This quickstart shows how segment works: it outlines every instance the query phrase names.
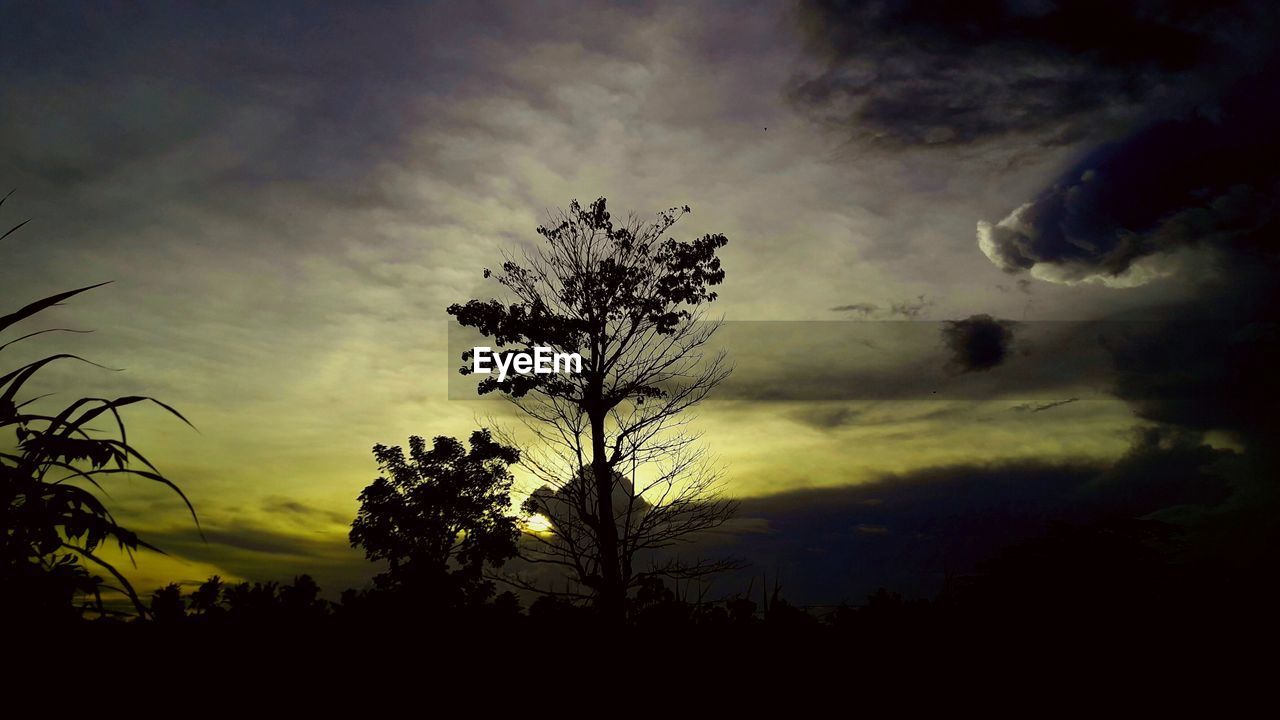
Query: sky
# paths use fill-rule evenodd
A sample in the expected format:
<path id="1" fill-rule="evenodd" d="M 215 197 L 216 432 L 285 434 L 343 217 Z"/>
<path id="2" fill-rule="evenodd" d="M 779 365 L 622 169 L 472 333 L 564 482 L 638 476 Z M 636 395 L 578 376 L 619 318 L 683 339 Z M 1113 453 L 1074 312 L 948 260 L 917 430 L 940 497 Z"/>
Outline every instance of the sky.
<path id="1" fill-rule="evenodd" d="M 1274 458 L 1261 440 L 1274 426 L 1275 291 L 1276 89 L 1268 81 L 1277 13 L 1265 3 L 998 1 L 949 4 L 894 2 L 253 4 L 4 3 L 0 35 L 0 190 L 14 189 L 0 221 L 32 221 L 0 248 L 4 301 L 12 307 L 69 287 L 112 281 L 13 330 L 59 325 L 94 333 L 44 336 L 7 352 L 6 364 L 65 349 L 123 371 L 52 367 L 35 392 L 152 395 L 179 408 L 198 430 L 146 409 L 128 414 L 130 437 L 196 504 L 203 540 L 176 496 L 142 482 L 110 489 L 120 519 L 169 554 L 142 553 L 128 573 L 140 589 L 210 576 L 267 581 L 308 571 L 330 592 L 364 584 L 378 570 L 346 543 L 360 490 L 378 475 L 370 448 L 513 421 L 503 404 L 450 396 L 449 304 L 498 294 L 481 270 L 533 241 L 548 211 L 605 196 L 615 211 L 646 215 L 687 203 L 694 211 L 672 231 L 682 239 L 723 232 L 722 339 L 737 370 L 695 420 L 743 510 L 713 544 L 742 553 L 809 603 L 840 602 L 887 582 L 924 595 L 1003 543 L 1106 510 L 1204 519 L 1269 497 Z"/>

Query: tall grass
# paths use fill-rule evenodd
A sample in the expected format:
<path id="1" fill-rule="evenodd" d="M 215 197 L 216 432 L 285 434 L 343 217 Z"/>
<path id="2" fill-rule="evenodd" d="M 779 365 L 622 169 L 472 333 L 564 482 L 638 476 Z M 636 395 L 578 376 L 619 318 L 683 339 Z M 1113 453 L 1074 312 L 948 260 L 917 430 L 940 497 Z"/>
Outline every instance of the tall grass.
<path id="1" fill-rule="evenodd" d="M 173 407 L 149 397 L 132 395 L 114 398 L 82 397 L 55 412 L 43 413 L 31 408 L 40 397 L 24 398 L 23 389 L 43 369 L 54 363 L 75 362 L 104 367 L 71 353 L 55 353 L 6 371 L 5 351 L 15 344 L 46 333 L 73 332 L 61 327 L 34 331 L 0 344 L 0 478 L 0 608 L 9 613 L 34 618 L 75 618 L 85 606 L 105 613 L 101 591 L 110 588 L 124 594 L 143 617 L 148 611 L 125 576 L 98 553 L 112 542 L 132 559 L 138 547 L 162 552 L 119 523 L 98 495 L 106 495 L 104 485 L 126 475 L 162 485 L 181 497 L 198 528 L 198 517 L 186 495 L 129 442 L 121 408 L 150 402 L 190 426 L 186 418 Z M 14 325 L 78 295 L 108 283 L 100 283 L 49 295 L 0 318 L 0 338 Z M 0 234 L 0 242 L 8 242 L 25 221 Z M 114 580 L 114 586 L 95 573 L 103 571 Z M 106 431 L 89 426 L 96 421 L 107 426 Z"/>

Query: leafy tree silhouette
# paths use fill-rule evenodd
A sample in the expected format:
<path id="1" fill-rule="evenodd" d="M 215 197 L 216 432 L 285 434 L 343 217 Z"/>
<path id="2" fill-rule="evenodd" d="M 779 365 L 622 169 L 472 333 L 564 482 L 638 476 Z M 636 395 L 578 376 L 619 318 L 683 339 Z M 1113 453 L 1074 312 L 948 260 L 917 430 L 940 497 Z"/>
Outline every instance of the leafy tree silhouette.
<path id="1" fill-rule="evenodd" d="M 117 522 L 108 508 L 91 489 L 102 491 L 104 481 L 123 475 L 140 478 L 163 485 L 181 497 L 199 527 L 194 509 L 181 490 L 129 443 L 120 409 L 137 403 L 151 402 L 190 425 L 173 407 L 151 398 L 136 395 L 112 399 L 87 397 L 73 401 L 58 412 L 44 413 L 32 408 L 38 398 L 19 401 L 19 393 L 34 376 L 51 363 L 73 360 L 101 367 L 75 355 L 59 352 L 20 366 L 0 376 L 0 468 L 0 588 L 0 616 L 62 621 L 79 617 L 75 598 L 90 595 L 98 612 L 106 612 L 101 598 L 102 578 L 90 572 L 85 562 L 110 574 L 141 615 L 147 610 L 127 579 L 96 551 L 111 540 L 130 555 L 139 547 L 160 551 Z M 0 332 L 72 297 L 107 283 L 101 283 L 47 296 L 0 318 Z M 1 344 L 0 351 L 31 337 L 52 332 L 74 332 L 61 327 L 35 331 Z M 113 422 L 115 435 L 89 434 L 95 420 Z M 25 221 L 0 235 L 0 242 L 10 237 Z"/>
<path id="2" fill-rule="evenodd" d="M 240 625 L 258 625 L 270 623 L 278 619 L 280 615 L 278 597 L 279 584 L 275 581 L 250 583 L 244 582 L 228 586 L 223 592 L 223 599 L 227 610 L 226 617 L 229 622 Z"/>
<path id="3" fill-rule="evenodd" d="M 151 603 L 151 618 L 157 622 L 167 624 L 184 622 L 195 625 L 221 625 L 259 627 L 268 626 L 317 626 L 331 615 L 331 604 L 320 597 L 320 587 L 310 575 L 302 574 L 294 578 L 291 584 L 281 585 L 276 582 L 244 582 L 227 586 L 218 575 L 212 576 L 184 598 L 179 584 L 172 583 L 153 592 Z"/>
<path id="4" fill-rule="evenodd" d="M 151 615 L 155 622 L 177 622 L 186 618 L 186 604 L 182 597 L 180 586 L 176 583 L 171 583 L 166 586 L 157 590 L 153 593 L 150 605 Z"/>
<path id="5" fill-rule="evenodd" d="M 591 599 L 604 617 L 615 622 L 624 618 L 628 594 L 653 573 L 686 578 L 724 568 L 722 562 L 667 563 L 641 573 L 634 560 L 725 522 L 736 506 L 718 496 L 718 474 L 707 466 L 693 434 L 685 432 L 683 411 L 703 400 L 729 373 L 723 354 L 704 351 L 719 323 L 701 321 L 725 275 L 716 252 L 728 243 L 724 235 L 710 233 L 688 243 L 662 238 L 690 209 L 686 207 L 668 210 L 649 223 L 634 217 L 616 223 L 602 197 L 584 208 L 576 201 L 537 231 L 545 241 L 518 262 L 507 258 L 500 271 L 484 270 L 516 298 L 514 302 L 475 299 L 447 308 L 461 325 L 478 329 L 505 353 L 527 352 L 536 345 L 583 356 L 582 373 L 518 375 L 499 383 L 493 375 L 479 383 L 479 393 L 503 392 L 523 411 L 529 428 L 541 441 L 535 451 L 526 447 L 524 465 L 548 486 L 532 497 L 525 511 L 542 515 L 552 526 L 551 531 L 530 533 L 528 560 L 560 566 L 573 575 L 586 592 L 570 594 Z M 654 465 L 656 479 L 636 483 L 638 465 Z M 545 591 L 536 584 L 512 577 L 514 583 Z"/>
<path id="6" fill-rule="evenodd" d="M 517 595 L 510 591 L 505 591 L 495 597 L 492 604 L 496 613 L 501 616 L 515 616 L 520 614 L 522 610 L 521 604 Z"/>
<path id="7" fill-rule="evenodd" d="M 198 615 L 210 618 L 220 616 L 223 610 L 220 604 L 224 583 L 219 576 L 213 575 L 190 594 L 189 602 L 191 610 Z"/>
<path id="8" fill-rule="evenodd" d="M 408 456 L 401 447 L 374 446 L 374 454 L 383 473 L 359 495 L 361 505 L 349 535 L 352 547 L 362 547 L 370 560 L 387 560 L 389 569 L 375 577 L 377 587 L 409 594 L 439 607 L 473 606 L 493 595 L 493 584 L 483 577 L 484 566 L 497 567 L 515 554 L 518 535 L 515 518 L 510 514 L 512 477 L 509 467 L 521 458 L 518 449 L 496 442 L 486 428 L 472 433 L 468 450 L 458 439 L 438 435 L 429 450 L 421 437 L 410 437 Z"/>
<path id="9" fill-rule="evenodd" d="M 327 615 L 329 607 L 327 602 L 320 598 L 320 588 L 313 578 L 307 574 L 303 574 L 294 578 L 293 583 L 282 587 L 279 594 L 280 605 L 284 616 L 292 622 L 306 622 L 315 621 Z"/>

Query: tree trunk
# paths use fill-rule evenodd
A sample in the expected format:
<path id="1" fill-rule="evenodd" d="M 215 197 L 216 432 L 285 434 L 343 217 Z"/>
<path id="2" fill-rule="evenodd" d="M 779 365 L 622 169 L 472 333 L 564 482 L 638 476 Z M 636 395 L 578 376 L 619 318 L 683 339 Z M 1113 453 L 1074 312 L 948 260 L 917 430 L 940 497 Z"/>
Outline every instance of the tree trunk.
<path id="1" fill-rule="evenodd" d="M 625 607 L 625 589 L 622 583 L 619 561 L 617 530 L 613 505 L 613 475 L 607 459 L 605 440 L 605 412 L 593 409 L 589 414 L 591 426 L 592 456 L 592 472 L 596 487 L 600 573 L 601 579 L 596 606 L 602 617 L 609 622 L 620 622 L 624 619 Z"/>

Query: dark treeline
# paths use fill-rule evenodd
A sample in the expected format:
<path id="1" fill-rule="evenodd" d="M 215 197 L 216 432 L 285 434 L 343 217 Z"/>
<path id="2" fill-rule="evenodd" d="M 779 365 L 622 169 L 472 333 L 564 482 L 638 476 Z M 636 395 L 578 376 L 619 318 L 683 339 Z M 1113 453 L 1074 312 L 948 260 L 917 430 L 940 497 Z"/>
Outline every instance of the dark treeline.
<path id="1" fill-rule="evenodd" d="M 1234 623 L 1267 618 L 1275 590 L 1256 576 L 1234 572 L 1208 559 L 1188 559 L 1182 531 L 1173 525 L 1151 520 L 1113 519 L 1082 526 L 1058 526 L 1047 534 L 1009 547 L 967 575 L 950 578 L 941 594 L 931 599 L 909 599 L 884 587 L 858 603 L 803 608 L 787 601 L 784 587 L 765 585 L 715 600 L 682 598 L 672 583 L 650 579 L 627 602 L 625 625 L 610 629 L 639 632 L 676 630 L 734 636 L 785 635 L 794 638 L 920 636 L 944 637 L 978 630 L 996 637 L 1029 634 L 1044 637 L 1080 632 L 1230 631 Z M 526 607 L 518 595 L 485 582 L 482 591 L 461 594 L 448 587 L 376 587 L 345 590 L 337 601 L 325 600 L 313 578 L 303 574 L 288 582 L 225 583 L 217 576 L 190 590 L 173 583 L 151 594 L 148 619 L 101 617 L 85 624 L 199 632 L 206 630 L 304 630 L 310 633 L 377 630 L 384 638 L 412 632 L 502 634 L 540 638 L 548 633 L 594 633 L 608 621 L 590 606 L 548 596 L 537 597 Z"/>

